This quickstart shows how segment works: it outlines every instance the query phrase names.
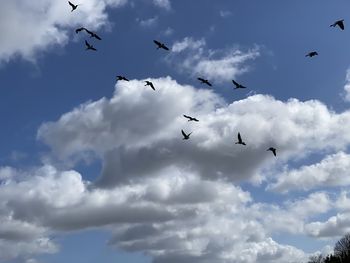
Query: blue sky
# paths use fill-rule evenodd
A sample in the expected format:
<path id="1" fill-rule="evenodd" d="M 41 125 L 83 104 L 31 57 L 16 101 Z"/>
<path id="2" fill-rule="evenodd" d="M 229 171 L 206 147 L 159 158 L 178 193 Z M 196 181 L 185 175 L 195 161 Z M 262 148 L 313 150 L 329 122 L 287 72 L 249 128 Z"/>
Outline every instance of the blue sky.
<path id="1" fill-rule="evenodd" d="M 329 252 L 337 239 L 350 230 L 349 168 L 350 122 L 350 59 L 347 52 L 350 43 L 348 2 L 295 1 L 163 0 L 86 0 L 72 13 L 66 0 L 42 0 L 37 2 L 15 0 L 0 4 L 0 77 L 1 81 L 0 112 L 2 146 L 0 150 L 0 219 L 4 222 L 0 228 L 0 262 L 52 263 L 69 262 L 112 262 L 126 260 L 137 263 L 179 261 L 255 263 L 294 262 L 306 261 L 311 254 Z M 82 26 L 99 34 L 103 40 L 91 39 L 85 32 L 75 33 L 75 29 Z M 345 31 L 329 26 L 339 19 L 345 19 Z M 166 43 L 170 51 L 156 49 L 153 39 Z M 233 90 L 232 78 L 246 86 L 248 90 Z M 94 44 L 98 51 L 85 51 L 84 39 Z M 214 85 L 210 88 L 197 81 L 198 76 L 207 78 Z M 234 145 L 238 131 L 248 146 Z M 193 133 L 189 141 L 182 141 L 181 129 Z M 187 122 L 183 114 L 199 117 L 199 123 Z M 125 75 L 131 82 L 115 81 L 115 75 Z M 156 91 L 144 86 L 145 79 L 153 81 Z M 271 146 L 277 147 L 277 158 L 265 150 Z M 312 58 L 304 57 L 311 50 L 320 54 Z"/>

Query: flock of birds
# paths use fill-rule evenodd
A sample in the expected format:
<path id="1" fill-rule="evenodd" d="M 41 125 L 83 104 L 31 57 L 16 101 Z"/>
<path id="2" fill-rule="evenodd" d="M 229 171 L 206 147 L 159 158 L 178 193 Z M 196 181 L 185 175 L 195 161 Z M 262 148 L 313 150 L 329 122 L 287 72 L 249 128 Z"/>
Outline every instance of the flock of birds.
<path id="1" fill-rule="evenodd" d="M 103 40 L 96 33 L 89 30 L 84 27 L 80 27 L 75 30 L 76 34 L 83 31 L 90 35 L 90 38 L 95 38 L 98 40 Z M 344 19 L 338 20 L 329 26 L 332 27 L 336 27 L 338 26 L 341 30 L 345 30 Z M 167 51 L 171 50 L 163 43 L 157 40 L 152 40 L 157 47 L 157 49 L 163 49 Z M 235 87 L 234 89 L 246 89 L 247 87 L 239 83 L 234 80 L 231 81 Z M 95 47 L 86 40 L 85 41 L 86 50 L 98 51 Z M 211 87 L 212 85 L 209 80 L 201 77 L 196 78 L 203 84 L 205 84 Z M 189 140 L 192 133 L 193 132 L 187 133 L 183 130 L 180 130 L 183 136 L 183 140 Z M 241 136 L 240 132 L 238 132 L 237 137 L 238 141 L 234 144 L 246 145 Z M 318 51 L 311 51 L 304 56 L 307 57 L 313 57 L 318 55 Z M 153 83 L 147 80 L 145 82 L 145 86 L 148 86 L 155 91 L 156 90 Z M 269 147 L 266 151 L 271 151 L 274 156 L 277 156 L 277 149 L 273 147 Z M 118 75 L 116 77 L 117 81 L 130 81 L 124 76 Z M 197 118 L 186 115 L 182 115 L 190 121 L 199 122 Z M 74 4 L 69 1 L 68 2 L 72 9 L 71 12 L 77 9 L 78 4 Z"/>

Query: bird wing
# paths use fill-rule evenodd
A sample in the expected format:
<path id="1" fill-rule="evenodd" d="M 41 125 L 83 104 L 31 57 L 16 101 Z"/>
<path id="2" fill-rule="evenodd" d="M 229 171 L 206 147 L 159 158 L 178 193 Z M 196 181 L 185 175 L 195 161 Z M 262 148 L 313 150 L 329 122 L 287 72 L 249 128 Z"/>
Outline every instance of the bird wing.
<path id="1" fill-rule="evenodd" d="M 344 24 L 343 21 L 339 21 L 338 24 L 341 29 L 344 30 L 345 26 L 344 28 Z"/>
<path id="2" fill-rule="evenodd" d="M 152 82 L 150 82 L 150 85 L 153 90 L 155 90 L 154 86 Z"/>
<path id="3" fill-rule="evenodd" d="M 161 46 L 161 43 L 159 41 L 155 40 L 153 40 L 156 45 Z"/>
<path id="4" fill-rule="evenodd" d="M 274 155 L 275 157 L 276 155 L 276 149 L 273 149 L 272 151 Z"/>
<path id="5" fill-rule="evenodd" d="M 93 32 L 87 29 L 85 29 L 86 32 L 92 36 L 93 34 Z"/>
<path id="6" fill-rule="evenodd" d="M 85 29 L 84 27 L 80 27 L 82 28 L 78 28 L 74 31 L 77 33 Z"/>
<path id="7" fill-rule="evenodd" d="M 212 86 L 212 84 L 208 81 L 205 82 L 210 86 Z"/>
<path id="8" fill-rule="evenodd" d="M 235 86 L 239 86 L 239 82 L 238 84 L 235 80 L 232 80 L 232 81 Z"/>
<path id="9" fill-rule="evenodd" d="M 163 49 L 167 50 L 168 52 L 169 50 L 169 48 L 167 46 L 163 45 Z"/>
<path id="10" fill-rule="evenodd" d="M 96 34 L 94 34 L 94 37 L 99 40 L 103 40 Z"/>
<path id="11" fill-rule="evenodd" d="M 242 139 L 240 133 L 238 133 L 238 141 L 241 142 L 242 142 Z"/>
<path id="12" fill-rule="evenodd" d="M 186 115 L 182 115 L 186 118 L 191 119 L 191 117 Z"/>
<path id="13" fill-rule="evenodd" d="M 73 8 L 75 7 L 75 5 L 69 1 L 68 0 L 69 5 Z"/>
<path id="14" fill-rule="evenodd" d="M 95 51 L 97 51 L 97 49 L 91 46 L 91 49 Z"/>
<path id="15" fill-rule="evenodd" d="M 90 45 L 87 41 L 86 39 L 85 41 L 85 45 L 88 47 L 90 47 Z"/>
<path id="16" fill-rule="evenodd" d="M 185 137 L 187 137 L 186 133 L 182 130 L 181 131 L 182 135 Z"/>
<path id="17" fill-rule="evenodd" d="M 202 78 L 197 78 L 199 81 L 204 82 L 206 81 Z"/>

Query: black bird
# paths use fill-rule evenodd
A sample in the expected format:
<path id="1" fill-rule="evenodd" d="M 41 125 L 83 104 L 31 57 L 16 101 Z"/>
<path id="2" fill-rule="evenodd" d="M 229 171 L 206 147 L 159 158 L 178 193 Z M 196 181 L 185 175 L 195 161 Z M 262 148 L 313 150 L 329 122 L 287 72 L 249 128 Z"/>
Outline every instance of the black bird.
<path id="1" fill-rule="evenodd" d="M 78 33 L 83 30 L 87 30 L 83 27 L 79 28 L 78 28 L 74 31 L 77 33 Z"/>
<path id="2" fill-rule="evenodd" d="M 153 40 L 156 45 L 157 45 L 157 49 L 160 49 L 161 48 L 165 50 L 169 51 L 169 49 L 165 44 L 160 42 L 156 40 Z"/>
<path id="3" fill-rule="evenodd" d="M 130 80 L 126 78 L 126 77 L 118 75 L 117 77 L 116 75 L 117 80 L 121 80 L 128 81 Z"/>
<path id="4" fill-rule="evenodd" d="M 235 89 L 244 88 L 248 88 L 238 83 L 234 80 L 232 80 L 232 81 L 235 86 L 234 90 Z"/>
<path id="5" fill-rule="evenodd" d="M 90 37 L 93 37 L 99 40 L 102 40 L 97 34 L 93 32 L 86 29 L 85 30 L 89 35 L 90 33 Z"/>
<path id="6" fill-rule="evenodd" d="M 329 26 L 331 27 L 335 27 L 337 26 L 342 30 L 346 29 L 345 28 L 344 23 L 344 19 L 340 20 L 339 20 L 335 22 L 331 25 Z"/>
<path id="7" fill-rule="evenodd" d="M 238 133 L 238 142 L 234 143 L 237 144 L 239 144 L 246 145 L 245 141 L 244 143 L 239 132 Z"/>
<path id="8" fill-rule="evenodd" d="M 316 56 L 319 54 L 315 51 L 311 51 L 313 52 L 309 52 L 309 53 L 304 56 L 306 57 L 311 57 Z"/>
<path id="9" fill-rule="evenodd" d="M 186 134 L 182 129 L 181 131 L 183 136 L 183 140 L 188 140 L 189 139 L 192 132 L 188 134 Z"/>
<path id="10" fill-rule="evenodd" d="M 73 12 L 78 6 L 79 5 L 75 5 L 69 1 L 68 2 L 69 4 L 72 8 L 71 12 Z"/>
<path id="11" fill-rule="evenodd" d="M 89 44 L 85 39 L 86 50 L 90 50 L 97 51 L 97 49 L 92 46 L 94 45 Z"/>
<path id="12" fill-rule="evenodd" d="M 153 83 L 150 81 L 145 81 L 146 85 L 145 83 L 145 86 L 150 86 L 154 91 L 155 89 Z"/>
<path id="13" fill-rule="evenodd" d="M 275 157 L 276 155 L 276 149 L 272 147 L 271 146 L 268 150 L 267 148 L 267 151 L 271 151 Z"/>
<path id="14" fill-rule="evenodd" d="M 198 122 L 199 120 L 193 117 L 187 116 L 188 115 L 183 115 L 184 117 L 188 119 L 188 121 L 194 121 Z"/>
<path id="15" fill-rule="evenodd" d="M 212 86 L 212 84 L 206 79 L 200 78 L 196 78 L 200 81 L 202 82 L 200 83 L 207 84 L 208 86 Z"/>

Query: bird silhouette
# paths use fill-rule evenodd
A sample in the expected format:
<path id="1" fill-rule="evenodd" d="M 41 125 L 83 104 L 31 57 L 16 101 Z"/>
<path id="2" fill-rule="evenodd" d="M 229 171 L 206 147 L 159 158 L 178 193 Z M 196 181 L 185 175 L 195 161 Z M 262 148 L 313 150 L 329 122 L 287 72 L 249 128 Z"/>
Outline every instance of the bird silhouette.
<path id="1" fill-rule="evenodd" d="M 74 31 L 77 33 L 78 33 L 83 30 L 87 30 L 83 27 L 79 28 L 78 28 Z"/>
<path id="2" fill-rule="evenodd" d="M 276 155 L 276 149 L 272 147 L 271 147 L 267 149 L 267 151 L 271 151 L 275 157 Z"/>
<path id="3" fill-rule="evenodd" d="M 234 80 L 232 80 L 232 81 L 235 86 L 234 90 L 235 89 L 239 89 L 242 88 L 240 89 L 246 88 L 248 88 L 238 83 Z"/>
<path id="4" fill-rule="evenodd" d="M 169 49 L 165 44 L 160 42 L 156 40 L 153 40 L 156 45 L 157 45 L 157 49 L 161 49 L 159 48 L 169 51 Z"/>
<path id="5" fill-rule="evenodd" d="M 116 80 L 121 80 L 128 81 L 130 80 L 125 77 L 126 76 L 121 76 L 119 75 L 115 77 L 118 79 Z"/>
<path id="6" fill-rule="evenodd" d="M 89 44 L 85 39 L 86 50 L 90 50 L 97 51 L 97 49 L 92 46 L 94 45 Z"/>
<path id="7" fill-rule="evenodd" d="M 182 129 L 181 131 L 183 136 L 183 140 L 186 140 L 190 139 L 190 136 L 192 132 L 188 134 L 186 134 Z"/>
<path id="8" fill-rule="evenodd" d="M 311 57 L 316 56 L 319 54 L 315 51 L 311 51 L 313 52 L 309 52 L 309 53 L 304 56 L 306 57 Z"/>
<path id="9" fill-rule="evenodd" d="M 200 78 L 197 78 L 201 83 L 206 84 L 209 86 L 213 86 L 212 85 L 207 79 Z"/>
<path id="10" fill-rule="evenodd" d="M 90 37 L 93 37 L 99 40 L 102 40 L 97 34 L 93 32 L 86 29 L 85 30 L 89 35 L 90 33 Z"/>
<path id="11" fill-rule="evenodd" d="M 193 121 L 198 122 L 199 120 L 193 117 L 187 116 L 188 115 L 183 115 L 184 117 L 188 119 L 188 121 Z"/>
<path id="12" fill-rule="evenodd" d="M 150 81 L 145 81 L 146 85 L 145 83 L 145 86 L 150 86 L 154 91 L 155 89 L 153 83 Z"/>
<path id="13" fill-rule="evenodd" d="M 340 20 L 339 20 L 335 22 L 331 25 L 329 26 L 331 27 L 335 27 L 337 26 L 342 30 L 346 29 L 345 28 L 344 23 L 344 19 Z"/>
<path id="14" fill-rule="evenodd" d="M 244 143 L 239 132 L 238 133 L 238 142 L 234 143 L 237 144 L 239 144 L 246 145 L 245 141 Z"/>
<path id="15" fill-rule="evenodd" d="M 78 5 L 76 5 L 72 3 L 69 1 L 68 2 L 69 4 L 72 8 L 71 12 L 73 12 L 76 8 L 77 10 Z"/>

